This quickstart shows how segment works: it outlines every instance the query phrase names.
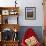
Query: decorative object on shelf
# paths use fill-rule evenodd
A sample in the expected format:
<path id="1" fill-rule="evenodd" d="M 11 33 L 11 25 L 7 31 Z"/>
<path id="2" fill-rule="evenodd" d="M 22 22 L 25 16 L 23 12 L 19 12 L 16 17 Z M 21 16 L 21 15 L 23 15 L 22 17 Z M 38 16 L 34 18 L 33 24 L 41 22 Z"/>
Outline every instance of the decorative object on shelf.
<path id="1" fill-rule="evenodd" d="M 8 16 L 6 15 L 1 16 L 3 17 L 2 20 L 2 24 L 8 24 Z"/>
<path id="2" fill-rule="evenodd" d="M 13 40 L 16 41 L 14 40 L 19 40 L 18 37 L 18 32 L 14 32 Z"/>
<path id="3" fill-rule="evenodd" d="M 9 14 L 12 15 L 17 15 L 18 12 L 14 10 L 10 10 Z"/>
<path id="4" fill-rule="evenodd" d="M 2 32 L 2 33 L 1 37 L 2 35 L 2 40 L 5 41 L 9 41 L 10 40 L 14 41 L 18 40 L 18 32 L 15 31 L 9 28 L 4 28 Z"/>
<path id="5" fill-rule="evenodd" d="M 2 40 L 6 41 L 11 40 L 12 40 L 12 30 L 9 28 L 5 28 L 2 33 Z"/>
<path id="6" fill-rule="evenodd" d="M 13 28 L 14 32 L 17 32 L 17 30 L 14 26 L 14 30 Z"/>
<path id="7" fill-rule="evenodd" d="M 16 1 L 18 0 L 15 0 L 15 8 L 17 3 Z"/>
<path id="8" fill-rule="evenodd" d="M 0 15 L 18 15 L 19 7 L 0 7 Z"/>
<path id="9" fill-rule="evenodd" d="M 2 10 L 2 15 L 9 15 L 9 10 Z"/>
<path id="10" fill-rule="evenodd" d="M 35 20 L 36 18 L 36 8 L 34 7 L 26 7 L 25 10 L 25 19 L 28 20 Z"/>
<path id="11" fill-rule="evenodd" d="M 16 27 L 14 30 L 15 34 L 14 32 L 14 41 L 17 40 L 18 40 L 18 33 Z"/>
<path id="12" fill-rule="evenodd" d="M 5 19 L 5 24 L 8 24 L 8 19 L 9 18 Z"/>

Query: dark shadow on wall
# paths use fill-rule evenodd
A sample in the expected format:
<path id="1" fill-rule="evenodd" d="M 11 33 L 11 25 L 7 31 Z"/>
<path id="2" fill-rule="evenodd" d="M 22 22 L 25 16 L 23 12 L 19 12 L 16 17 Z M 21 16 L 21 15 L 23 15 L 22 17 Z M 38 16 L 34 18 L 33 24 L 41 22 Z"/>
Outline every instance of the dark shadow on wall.
<path id="1" fill-rule="evenodd" d="M 26 30 L 29 28 L 31 28 L 35 31 L 33 32 L 36 32 L 38 38 L 41 43 L 43 43 L 43 33 L 42 26 L 21 26 L 20 29 L 19 33 L 18 31 L 19 35 L 19 37 L 20 43 L 22 39 Z"/>

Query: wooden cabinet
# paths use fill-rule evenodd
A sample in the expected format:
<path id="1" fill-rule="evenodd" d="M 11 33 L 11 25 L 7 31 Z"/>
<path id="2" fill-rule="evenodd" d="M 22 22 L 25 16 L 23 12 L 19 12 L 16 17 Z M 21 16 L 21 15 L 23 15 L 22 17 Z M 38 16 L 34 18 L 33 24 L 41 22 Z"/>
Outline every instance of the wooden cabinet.
<path id="1" fill-rule="evenodd" d="M 0 39 L 2 40 L 0 41 L 0 46 L 18 46 L 18 39 L 17 40 L 15 39 L 16 36 L 19 37 L 17 36 L 18 33 L 17 33 L 19 30 L 20 27 L 18 23 L 18 18 L 19 18 L 19 7 L 0 7 L 0 32 L 2 33 L 0 35 L 1 35 L 1 38 Z M 5 36 L 6 40 L 4 39 L 4 37 L 2 37 L 2 35 L 4 35 L 5 32 L 7 33 L 5 35 L 7 35 L 9 37 L 10 33 L 7 32 L 12 32 L 12 33 L 15 33 L 13 35 L 11 34 L 12 36 L 10 36 L 12 38 L 9 40 L 9 38 L 6 38 L 6 36 Z M 10 19 L 9 17 L 11 17 Z M 8 42 L 7 39 L 8 39 Z M 16 18 L 16 19 L 15 18 Z M 16 34 L 16 35 L 15 35 Z M 15 40 L 14 39 L 15 39 Z"/>

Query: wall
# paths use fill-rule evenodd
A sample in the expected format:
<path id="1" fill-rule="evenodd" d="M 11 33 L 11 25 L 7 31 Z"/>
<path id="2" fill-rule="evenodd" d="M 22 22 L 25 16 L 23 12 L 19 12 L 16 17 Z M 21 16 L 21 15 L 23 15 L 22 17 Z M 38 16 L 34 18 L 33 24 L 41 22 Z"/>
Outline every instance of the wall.
<path id="1" fill-rule="evenodd" d="M 20 14 L 19 19 L 19 24 L 22 26 L 43 26 L 43 10 L 42 10 L 43 8 L 42 4 L 42 0 L 32 0 L 34 1 L 30 0 L 20 0 L 22 1 L 18 0 L 17 1 L 18 4 L 16 5 L 20 7 L 19 16 Z M 36 20 L 25 20 L 25 7 L 36 7 Z M 9 6 L 7 7 L 11 6 L 15 6 L 15 5 L 14 1 L 16 0 L 8 0 L 10 1 L 6 0 L 0 0 L 0 6 L 4 7 L 5 5 L 5 7 Z"/>
<path id="2" fill-rule="evenodd" d="M 18 5 L 21 5 L 21 8 L 19 8 L 23 10 L 20 11 L 20 18 L 19 19 L 20 25 L 25 26 L 43 26 L 43 12 L 42 7 L 43 9 L 42 4 L 42 0 L 36 0 L 38 1 L 34 0 L 33 1 L 31 0 L 22 0 L 17 2 L 21 3 Z M 36 20 L 25 20 L 25 7 L 36 7 Z M 21 17 L 21 21 L 20 19 Z"/>
<path id="3" fill-rule="evenodd" d="M 41 43 L 43 43 L 43 32 L 41 32 L 42 30 L 42 26 L 21 26 L 19 33 L 19 38 L 21 43 L 22 37 L 23 39 L 24 34 L 27 30 L 28 28 L 32 28 L 37 35 L 38 38 Z"/>

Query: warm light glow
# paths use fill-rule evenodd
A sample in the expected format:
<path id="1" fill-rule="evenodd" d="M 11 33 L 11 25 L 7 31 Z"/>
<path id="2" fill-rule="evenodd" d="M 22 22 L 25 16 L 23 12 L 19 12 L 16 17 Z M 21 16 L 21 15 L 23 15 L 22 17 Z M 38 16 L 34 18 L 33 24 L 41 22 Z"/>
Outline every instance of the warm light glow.
<path id="1" fill-rule="evenodd" d="M 15 32 L 18 32 L 16 31 L 18 30 L 14 29 Z"/>
<path id="2" fill-rule="evenodd" d="M 14 11 L 13 9 L 12 11 Z"/>

